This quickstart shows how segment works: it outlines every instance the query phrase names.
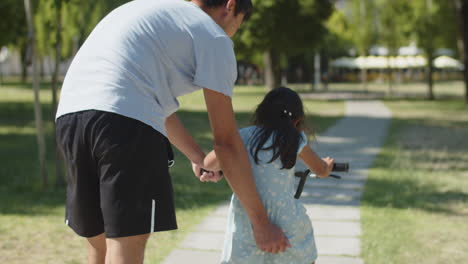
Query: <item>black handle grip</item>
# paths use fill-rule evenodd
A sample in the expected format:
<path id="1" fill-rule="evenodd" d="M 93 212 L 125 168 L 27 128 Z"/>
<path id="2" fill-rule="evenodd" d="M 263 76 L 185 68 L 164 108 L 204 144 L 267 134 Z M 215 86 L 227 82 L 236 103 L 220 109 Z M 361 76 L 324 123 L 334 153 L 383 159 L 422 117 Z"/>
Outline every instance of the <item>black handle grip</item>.
<path id="1" fill-rule="evenodd" d="M 207 170 L 206 170 L 202 168 L 200 170 L 200 174 L 202 174 L 206 172 L 207 173 L 211 172 Z M 223 176 L 223 171 L 219 171 L 220 175 Z"/>
<path id="2" fill-rule="evenodd" d="M 349 163 L 334 163 L 332 170 L 332 171 L 337 172 L 348 172 L 349 170 Z"/>

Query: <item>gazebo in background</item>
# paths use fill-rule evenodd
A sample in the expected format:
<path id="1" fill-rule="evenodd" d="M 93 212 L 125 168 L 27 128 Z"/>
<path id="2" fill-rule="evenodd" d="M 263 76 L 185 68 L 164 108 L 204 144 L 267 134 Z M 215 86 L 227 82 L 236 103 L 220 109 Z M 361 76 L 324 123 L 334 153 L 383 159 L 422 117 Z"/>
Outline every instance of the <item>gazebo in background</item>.
<path id="1" fill-rule="evenodd" d="M 382 81 L 391 77 L 397 81 L 420 81 L 424 79 L 427 62 L 426 57 L 419 56 L 386 56 L 346 57 L 339 58 L 331 62 L 331 72 L 335 80 L 350 81 L 357 81 L 358 78 L 357 73 L 363 69 L 367 69 L 369 72 L 368 81 Z M 451 57 L 443 55 L 438 57 L 433 61 L 433 65 L 437 70 L 435 80 L 446 80 L 461 79 L 464 66 L 461 62 Z M 395 73 L 397 74 L 391 75 L 388 73 Z"/>

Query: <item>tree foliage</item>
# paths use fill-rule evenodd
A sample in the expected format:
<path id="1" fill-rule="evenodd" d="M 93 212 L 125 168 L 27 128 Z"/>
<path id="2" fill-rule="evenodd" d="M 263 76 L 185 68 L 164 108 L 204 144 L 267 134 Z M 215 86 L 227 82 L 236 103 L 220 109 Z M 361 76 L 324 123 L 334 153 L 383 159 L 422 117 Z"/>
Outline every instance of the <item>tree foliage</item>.
<path id="1" fill-rule="evenodd" d="M 371 47 L 377 42 L 378 34 L 377 13 L 377 9 L 376 4 L 374 0 L 348 0 L 348 9 L 350 10 L 350 14 L 349 18 L 353 41 L 358 51 L 361 56 L 367 56 Z"/>
<path id="2" fill-rule="evenodd" d="M 327 34 L 325 35 L 324 40 L 322 45 L 326 50 L 328 56 L 333 57 L 346 56 L 348 52 L 353 46 L 353 38 L 352 33 L 350 29 L 350 24 L 346 16 L 343 12 L 339 10 L 335 10 L 326 23 Z"/>
<path id="3" fill-rule="evenodd" d="M 452 0 L 451 3 L 454 8 L 455 13 L 454 16 L 457 22 L 458 34 L 457 44 L 460 56 L 463 61 L 465 66 L 464 70 L 465 92 L 465 101 L 468 105 L 468 0 Z"/>
<path id="4" fill-rule="evenodd" d="M 410 2 L 412 9 L 413 21 L 412 26 L 412 30 L 414 33 L 414 37 L 420 47 L 424 49 L 426 53 L 431 52 L 438 48 L 451 48 L 456 50 L 457 25 L 455 15 L 454 7 L 448 0 L 414 0 Z"/>
<path id="5" fill-rule="evenodd" d="M 56 32 L 58 23 L 55 9 L 59 8 L 62 16 L 61 27 L 62 44 L 61 51 L 61 55 L 65 58 L 71 57 L 83 43 L 87 37 L 99 21 L 113 9 L 130 0 L 103 0 L 99 1 L 85 0 L 42 0 L 35 14 L 35 22 L 37 30 L 38 40 L 38 50 L 41 55 L 50 55 L 52 48 L 57 40 L 57 36 Z"/>
<path id="6" fill-rule="evenodd" d="M 264 61 L 267 85 L 270 89 L 279 86 L 280 80 L 280 64 L 281 56 L 294 56 L 312 50 L 318 46 L 322 40 L 326 30 L 324 23 L 333 11 L 333 4 L 327 0 L 253 0 L 255 11 L 249 21 L 245 22 L 235 39 L 238 54 L 242 57 L 255 57 L 254 54 L 264 54 Z"/>
<path id="7" fill-rule="evenodd" d="M 0 0 L 0 14 L 1 18 L 0 29 L 0 47 L 2 46 L 16 44 L 20 38 L 25 39 L 28 31 L 25 15 L 24 9 L 24 5 L 23 1 L 13 0 Z"/>
<path id="8" fill-rule="evenodd" d="M 270 49 L 276 50 L 287 55 L 294 55 L 317 46 L 326 30 L 323 23 L 331 14 L 333 9 L 331 2 L 320 0 L 253 0 L 254 4 L 255 10 L 250 20 L 243 25 L 241 30 L 238 35 L 238 40 L 243 43 L 244 47 L 250 50 L 263 51 Z"/>
<path id="9" fill-rule="evenodd" d="M 411 3 L 413 18 L 412 29 L 414 33 L 414 37 L 418 44 L 423 50 L 428 62 L 427 70 L 428 94 L 428 99 L 432 100 L 435 99 L 433 91 L 433 79 L 432 75 L 434 70 L 432 64 L 435 54 L 436 49 L 441 48 L 451 48 L 456 51 L 457 29 L 457 22 L 455 14 L 454 7 L 450 1 L 444 0 L 413 0 Z"/>
<path id="10" fill-rule="evenodd" d="M 377 27 L 378 29 L 377 16 L 377 9 L 376 4 L 374 0 L 348 0 L 348 8 L 351 12 L 349 18 L 351 31 L 353 32 L 352 37 L 354 43 L 359 55 L 364 56 L 368 55 L 371 47 L 377 42 L 378 34 Z M 363 85 L 363 89 L 367 91 L 367 69 L 361 69 L 361 80 Z"/>
<path id="11" fill-rule="evenodd" d="M 391 1 L 381 0 L 376 2 L 378 13 L 378 32 L 379 38 L 378 43 L 386 47 L 387 48 L 389 57 L 398 55 L 398 49 L 403 46 L 409 44 L 410 40 L 410 36 L 412 31 L 411 26 L 412 12 L 411 7 L 409 2 L 405 0 L 395 0 Z M 388 64 L 388 75 L 389 93 L 393 94 L 393 86 L 392 82 L 393 76 L 393 68 L 392 70 L 389 62 Z"/>
<path id="12" fill-rule="evenodd" d="M 409 44 L 409 40 L 412 32 L 411 24 L 412 14 L 411 5 L 410 1 L 404 0 L 394 0 L 390 1 L 386 0 L 381 0 L 377 2 L 379 23 L 378 30 L 379 34 L 379 43 L 385 46 L 389 51 L 389 55 L 397 55 L 397 49 L 402 46 Z"/>

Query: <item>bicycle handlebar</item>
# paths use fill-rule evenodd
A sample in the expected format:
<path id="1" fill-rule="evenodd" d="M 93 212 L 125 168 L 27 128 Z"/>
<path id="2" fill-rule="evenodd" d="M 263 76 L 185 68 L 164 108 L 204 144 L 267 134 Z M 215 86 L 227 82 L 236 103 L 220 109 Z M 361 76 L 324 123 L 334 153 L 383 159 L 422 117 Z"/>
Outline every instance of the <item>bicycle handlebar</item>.
<path id="1" fill-rule="evenodd" d="M 310 172 L 309 168 L 305 171 L 301 171 L 295 172 L 295 176 L 300 178 L 300 183 L 299 181 L 298 187 L 294 196 L 295 199 L 299 199 L 301 195 L 307 179 L 310 173 Z M 349 163 L 334 163 L 332 170 L 332 171 L 337 172 L 348 172 L 349 170 Z M 337 179 L 341 179 L 341 176 L 332 174 L 329 175 L 329 176 Z"/>

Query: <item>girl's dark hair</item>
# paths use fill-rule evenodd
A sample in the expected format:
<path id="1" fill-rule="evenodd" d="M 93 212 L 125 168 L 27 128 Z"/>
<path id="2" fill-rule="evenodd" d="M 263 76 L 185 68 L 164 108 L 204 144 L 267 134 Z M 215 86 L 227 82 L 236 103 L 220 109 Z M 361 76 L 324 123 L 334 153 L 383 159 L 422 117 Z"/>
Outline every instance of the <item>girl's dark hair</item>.
<path id="1" fill-rule="evenodd" d="M 250 17 L 253 11 L 253 5 L 251 0 L 237 0 L 236 3 L 235 13 L 236 17 L 239 13 L 243 13 L 245 15 L 244 20 L 247 21 Z M 225 5 L 228 0 L 204 0 L 203 2 L 205 7 L 216 7 L 220 6 Z"/>
<path id="2" fill-rule="evenodd" d="M 279 157 L 282 163 L 282 169 L 290 169 L 295 165 L 297 157 L 297 152 L 302 139 L 301 132 L 304 128 L 304 113 L 302 101 L 296 92 L 286 87 L 280 87 L 269 92 L 258 106 L 252 119 L 254 125 L 258 127 L 251 139 L 251 144 L 250 151 L 256 163 L 259 163 L 258 153 L 263 150 L 272 150 L 273 154 L 271 160 L 267 163 L 271 163 Z M 271 136 L 272 142 L 271 146 L 265 146 L 266 142 Z"/>

